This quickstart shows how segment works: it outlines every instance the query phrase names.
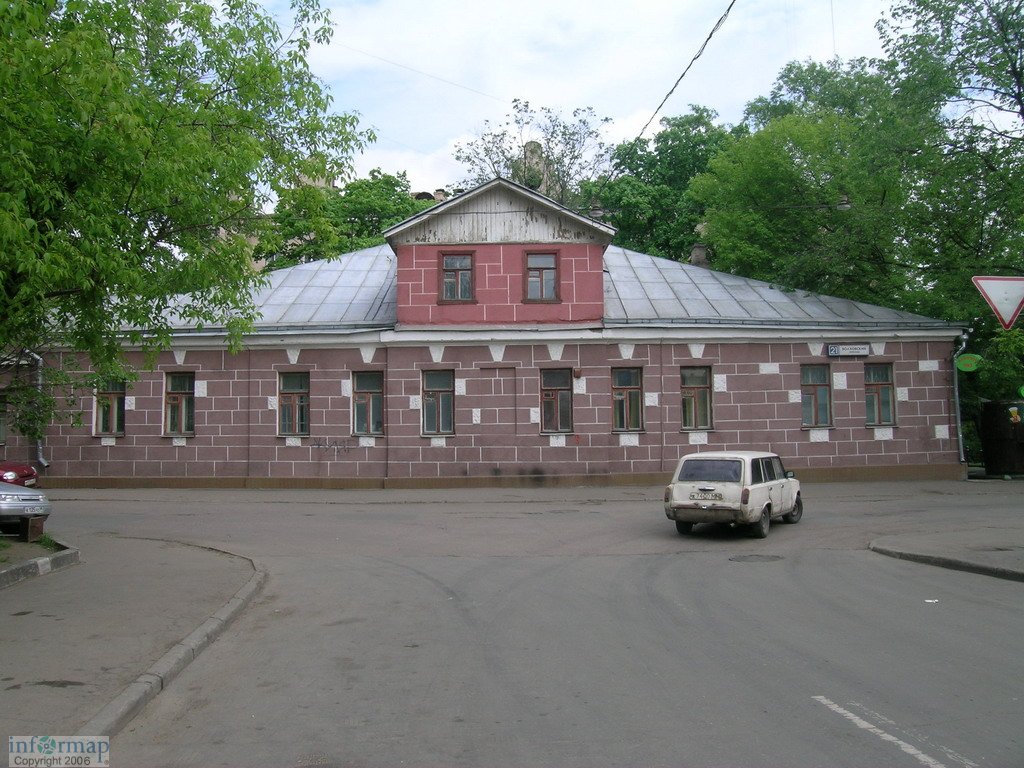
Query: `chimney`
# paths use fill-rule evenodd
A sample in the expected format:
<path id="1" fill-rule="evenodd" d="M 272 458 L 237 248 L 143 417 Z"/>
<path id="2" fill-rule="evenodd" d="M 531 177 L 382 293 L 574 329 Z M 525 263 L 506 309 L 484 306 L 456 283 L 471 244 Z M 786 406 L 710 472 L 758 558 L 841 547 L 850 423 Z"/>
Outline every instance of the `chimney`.
<path id="1" fill-rule="evenodd" d="M 707 245 L 697 242 L 692 246 L 689 257 L 689 264 L 703 268 L 710 268 L 709 249 Z"/>

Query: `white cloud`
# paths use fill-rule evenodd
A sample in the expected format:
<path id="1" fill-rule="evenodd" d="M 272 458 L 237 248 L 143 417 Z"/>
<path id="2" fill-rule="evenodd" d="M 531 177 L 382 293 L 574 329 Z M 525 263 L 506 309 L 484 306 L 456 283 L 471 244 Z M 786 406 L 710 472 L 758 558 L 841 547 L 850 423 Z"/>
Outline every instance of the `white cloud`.
<path id="1" fill-rule="evenodd" d="M 315 72 L 329 84 L 337 110 L 360 112 L 364 125 L 374 127 L 381 139 L 355 162 L 361 173 L 378 166 L 389 172 L 407 170 L 414 189 L 432 190 L 460 180 L 464 170 L 450 158 L 456 139 L 478 133 L 485 120 L 499 121 L 510 112 L 513 97 L 569 113 L 576 107 L 588 107 L 616 121 L 608 136 L 617 141 L 635 136 L 690 61 L 727 5 L 727 0 L 639 0 L 635 3 L 605 0 L 491 0 L 485 4 L 457 0 L 323 0 L 331 10 L 336 34 L 330 47 L 313 49 L 310 60 Z M 888 0 L 744 0 L 738 3 L 658 117 L 683 114 L 691 103 L 709 106 L 728 122 L 740 120 L 744 103 L 768 91 L 782 65 L 793 60 L 879 55 L 880 48 L 873 24 L 887 10 Z"/>

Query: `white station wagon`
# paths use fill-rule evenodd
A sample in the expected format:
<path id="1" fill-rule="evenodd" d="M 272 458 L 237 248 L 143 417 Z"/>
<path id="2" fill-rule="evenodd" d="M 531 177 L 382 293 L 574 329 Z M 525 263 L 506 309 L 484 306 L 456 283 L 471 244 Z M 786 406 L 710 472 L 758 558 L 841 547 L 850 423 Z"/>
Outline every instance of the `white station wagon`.
<path id="1" fill-rule="evenodd" d="M 725 523 L 748 526 L 755 537 L 764 538 L 768 535 L 771 519 L 779 518 L 788 523 L 798 523 L 803 513 L 800 484 L 792 472 L 785 470 L 779 456 L 768 452 L 737 451 L 733 452 L 704 452 L 681 457 L 671 482 L 665 489 L 664 506 L 666 516 L 674 521 L 679 534 L 690 534 L 694 525 L 700 523 Z"/>

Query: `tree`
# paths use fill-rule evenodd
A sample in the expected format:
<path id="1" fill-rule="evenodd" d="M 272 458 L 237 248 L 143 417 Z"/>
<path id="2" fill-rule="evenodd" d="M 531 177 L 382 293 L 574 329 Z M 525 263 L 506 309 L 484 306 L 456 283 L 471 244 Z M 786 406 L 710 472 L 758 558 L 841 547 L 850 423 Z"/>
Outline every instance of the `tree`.
<path id="1" fill-rule="evenodd" d="M 581 197 L 580 188 L 583 182 L 597 178 L 608 168 L 610 148 L 602 139 L 602 129 L 611 118 L 598 118 L 592 108 L 577 108 L 568 121 L 551 108 L 532 109 L 528 101 L 516 99 L 513 103 L 513 111 L 499 126 L 485 120 L 483 131 L 477 138 L 456 147 L 454 158 L 468 167 L 469 175 L 463 183 L 474 186 L 499 176 L 536 190 L 565 206 L 579 210 L 590 203 Z"/>
<path id="2" fill-rule="evenodd" d="M 169 342 L 168 308 L 195 324 L 225 324 L 236 339 L 253 315 L 249 292 L 262 279 L 251 268 L 251 239 L 260 237 L 269 200 L 306 178 L 335 178 L 348 171 L 350 154 L 371 137 L 357 131 L 354 115 L 331 114 L 329 95 L 310 71 L 305 58 L 311 44 L 329 39 L 328 19 L 315 0 L 293 0 L 294 28 L 288 36 L 250 0 L 228 0 L 218 11 L 202 0 L 10 0 L 0 5 L 0 147 L 0 337 L 4 359 L 13 363 L 7 383 L 9 403 L 29 384 L 19 363 L 56 345 L 85 353 L 96 376 L 125 375 L 120 346 L 125 339 L 154 350 Z M 39 434 L 51 413 L 16 413 L 14 421 L 23 432 Z"/>
<path id="3" fill-rule="evenodd" d="M 706 209 L 705 232 L 714 250 L 713 267 L 792 287 L 874 303 L 899 305 L 908 281 L 917 279 L 901 248 L 905 221 L 904 207 L 914 186 L 910 166 L 928 122 L 917 115 L 909 120 L 894 103 L 882 73 L 863 59 L 845 63 L 835 60 L 827 64 L 793 63 L 784 68 L 769 97 L 748 104 L 747 121 L 756 130 L 728 147 L 710 161 L 707 172 L 694 178 L 688 194 Z"/>
<path id="4" fill-rule="evenodd" d="M 606 221 L 617 228 L 615 244 L 672 259 L 686 259 L 693 244 L 701 237 L 694 231 L 703 219 L 703 208 L 685 194 L 691 178 L 706 170 L 710 159 L 745 131 L 715 124 L 716 113 L 704 107 L 692 106 L 689 114 L 661 119 L 661 130 L 650 140 L 640 139 L 618 145 L 612 153 L 613 175 L 584 185 L 585 194 L 596 199 L 602 209 L 607 211 Z"/>
<path id="5" fill-rule="evenodd" d="M 328 258 L 386 242 L 381 234 L 391 226 L 435 204 L 435 200 L 419 200 L 414 197 L 406 173 L 388 174 L 373 168 L 367 178 L 353 180 L 339 189 L 329 185 L 303 185 L 287 191 L 279 201 L 272 219 L 273 234 L 260 243 L 258 253 L 266 258 L 268 268 L 275 269 L 298 263 Z"/>

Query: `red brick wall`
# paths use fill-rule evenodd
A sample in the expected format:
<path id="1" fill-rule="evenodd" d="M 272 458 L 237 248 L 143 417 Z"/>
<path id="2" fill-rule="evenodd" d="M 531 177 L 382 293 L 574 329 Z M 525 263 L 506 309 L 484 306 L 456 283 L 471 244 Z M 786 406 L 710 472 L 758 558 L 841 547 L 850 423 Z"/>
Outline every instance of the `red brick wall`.
<path id="1" fill-rule="evenodd" d="M 346 349 L 254 350 L 235 355 L 218 351 L 190 351 L 179 361 L 167 353 L 130 388 L 125 436 L 105 440 L 92 434 L 92 395 L 80 395 L 75 407 L 84 414 L 84 426 L 55 422 L 45 442 L 44 453 L 52 463 L 45 480 L 102 478 L 217 479 L 227 484 L 245 481 L 327 482 L 434 479 L 636 475 L 669 472 L 680 455 L 699 450 L 750 448 L 776 450 L 790 468 L 826 470 L 958 464 L 958 454 L 951 400 L 950 343 L 890 342 L 870 362 L 893 362 L 897 394 L 897 426 L 882 431 L 865 426 L 862 358 L 827 359 L 805 343 L 704 344 L 702 349 L 683 344 L 506 345 L 503 351 L 486 346 L 408 347 Z M 574 431 L 554 437 L 540 432 L 539 369 L 547 367 L 578 369 L 573 400 Z M 362 438 L 351 435 L 351 371 L 385 370 L 386 437 Z M 432 439 L 421 434 L 421 374 L 430 368 L 456 372 L 455 435 Z M 680 431 L 680 365 L 710 365 L 718 387 L 713 394 L 714 428 L 705 432 Z M 177 440 L 163 436 L 163 378 L 166 371 L 194 371 L 197 383 L 195 436 Z M 277 376 L 280 371 L 310 372 L 311 428 L 309 437 L 287 438 L 277 435 Z M 621 435 L 612 431 L 611 368 L 642 367 L 645 399 L 643 432 Z M 830 364 L 833 384 L 834 425 L 822 431 L 801 427 L 800 364 Z M 23 458 L 28 443 L 12 437 L 2 452 Z"/>
<path id="2" fill-rule="evenodd" d="M 408 325 L 430 325 L 600 322 L 603 316 L 603 245 L 563 244 L 556 246 L 541 246 L 526 244 L 482 244 L 468 248 L 416 245 L 398 246 L 397 254 L 398 323 Z M 440 257 L 444 252 L 473 253 L 474 303 L 439 304 Z M 555 303 L 524 302 L 525 257 L 527 253 L 556 253 L 558 262 L 559 301 Z"/>

